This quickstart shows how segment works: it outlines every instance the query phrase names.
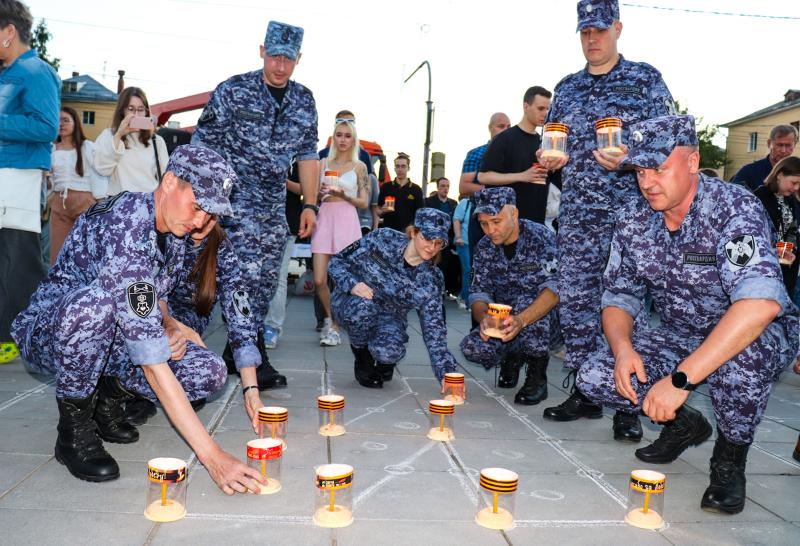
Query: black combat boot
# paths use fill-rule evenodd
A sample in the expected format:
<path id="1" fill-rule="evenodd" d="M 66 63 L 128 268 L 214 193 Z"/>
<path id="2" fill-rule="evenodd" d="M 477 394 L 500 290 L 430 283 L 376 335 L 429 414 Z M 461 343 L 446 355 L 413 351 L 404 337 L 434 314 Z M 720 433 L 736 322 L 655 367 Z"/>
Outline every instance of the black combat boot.
<path id="1" fill-rule="evenodd" d="M 376 369 L 373 358 L 369 352 L 367 347 L 358 348 L 351 344 L 351 349 L 355 357 L 354 366 L 354 370 L 355 378 L 360 385 L 369 388 L 382 388 L 383 382 L 381 375 Z"/>
<path id="2" fill-rule="evenodd" d="M 375 368 L 377 372 L 380 376 L 383 382 L 387 382 L 392 380 L 395 367 L 395 364 L 387 364 L 379 362 L 375 364 Z"/>
<path id="3" fill-rule="evenodd" d="M 546 399 L 548 395 L 546 372 L 549 360 L 549 356 L 529 358 L 527 361 L 527 366 L 525 382 L 519 391 L 515 395 L 514 403 L 522 405 L 535 405 Z"/>
<path id="4" fill-rule="evenodd" d="M 507 354 L 503 361 L 500 363 L 500 371 L 497 386 L 501 388 L 513 388 L 517 386 L 521 368 L 524 362 L 515 355 Z"/>
<path id="5" fill-rule="evenodd" d="M 615 440 L 623 442 L 637 443 L 641 441 L 643 434 L 642 428 L 638 413 L 627 413 L 617 410 L 613 419 L 613 434 Z"/>
<path id="6" fill-rule="evenodd" d="M 155 404 L 141 395 L 134 393 L 133 398 L 128 400 L 125 404 L 125 421 L 130 424 L 136 426 L 140 426 L 146 423 L 148 419 L 156 415 L 157 411 Z"/>
<path id="7" fill-rule="evenodd" d="M 287 387 L 287 382 L 286 377 L 278 372 L 270 363 L 264 342 L 263 331 L 258 330 L 258 341 L 257 346 L 261 356 L 262 363 L 256 369 L 257 381 L 259 390 L 262 390 Z"/>
<path id="8" fill-rule="evenodd" d="M 546 408 L 543 413 L 544 418 L 555 421 L 572 421 L 584 417 L 590 419 L 597 419 L 602 418 L 602 407 L 593 403 L 582 393 L 578 389 L 574 384 L 576 373 L 575 371 L 570 371 L 562 384 L 563 388 L 569 388 L 570 380 L 572 378 L 572 387 L 570 396 L 558 406 Z"/>
<path id="9" fill-rule="evenodd" d="M 104 440 L 109 442 L 126 444 L 138 441 L 139 434 L 135 426 L 126 421 L 124 404 L 133 398 L 132 394 L 125 390 L 116 377 L 102 375 L 98 383 L 97 394 L 97 400 L 94 418 L 99 436 Z"/>
<path id="10" fill-rule="evenodd" d="M 699 445 L 709 438 L 713 431 L 711 425 L 701 413 L 685 403 L 676 413 L 676 418 L 670 422 L 665 424 L 658 438 L 651 445 L 635 450 L 635 456 L 646 463 L 665 464 L 674 461 L 687 447 Z"/>
<path id="11" fill-rule="evenodd" d="M 746 481 L 745 470 L 747 456 L 750 444 L 735 444 L 727 440 L 718 429 L 718 434 L 710 463 L 710 485 L 706 490 L 701 501 L 701 508 L 705 511 L 728 514 L 737 514 L 743 510 L 746 498 Z"/>
<path id="12" fill-rule="evenodd" d="M 73 398 L 57 399 L 59 412 L 58 433 L 57 441 L 55 445 L 55 457 L 60 463 L 65 465 L 71 474 L 80 479 L 95 482 L 109 481 L 119 478 L 119 468 L 115 460 L 106 452 L 100 439 L 97 435 L 95 422 L 93 418 L 97 397 L 97 391 L 90 396 L 82 399 Z"/>
<path id="13" fill-rule="evenodd" d="M 799 462 L 800 462 L 800 434 L 793 452 L 792 457 Z"/>

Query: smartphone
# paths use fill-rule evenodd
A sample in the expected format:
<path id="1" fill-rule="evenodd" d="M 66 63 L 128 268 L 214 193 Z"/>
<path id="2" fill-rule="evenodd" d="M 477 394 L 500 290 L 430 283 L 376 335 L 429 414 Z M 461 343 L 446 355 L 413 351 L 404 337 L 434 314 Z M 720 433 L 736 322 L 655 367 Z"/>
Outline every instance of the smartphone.
<path id="1" fill-rule="evenodd" d="M 144 130 L 154 130 L 154 125 L 152 119 L 149 117 L 133 117 L 130 121 L 129 126 L 131 129 Z"/>

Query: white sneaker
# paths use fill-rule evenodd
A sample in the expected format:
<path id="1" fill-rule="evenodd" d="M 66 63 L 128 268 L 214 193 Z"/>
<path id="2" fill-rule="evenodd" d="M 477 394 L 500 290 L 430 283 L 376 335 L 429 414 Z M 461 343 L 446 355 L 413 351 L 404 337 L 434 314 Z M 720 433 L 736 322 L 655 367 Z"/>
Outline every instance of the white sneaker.
<path id="1" fill-rule="evenodd" d="M 327 335 L 320 340 L 320 346 L 327 346 L 331 347 L 341 345 L 341 340 L 339 332 L 335 328 L 330 328 L 327 333 Z"/>
<path id="2" fill-rule="evenodd" d="M 324 339 L 328 334 L 332 326 L 332 319 L 326 317 L 323 321 L 323 325 L 321 330 L 320 333 L 320 340 Z"/>
<path id="3" fill-rule="evenodd" d="M 466 309 L 466 305 L 465 301 L 461 298 L 458 298 L 457 302 L 458 304 L 458 308 L 464 310 Z"/>

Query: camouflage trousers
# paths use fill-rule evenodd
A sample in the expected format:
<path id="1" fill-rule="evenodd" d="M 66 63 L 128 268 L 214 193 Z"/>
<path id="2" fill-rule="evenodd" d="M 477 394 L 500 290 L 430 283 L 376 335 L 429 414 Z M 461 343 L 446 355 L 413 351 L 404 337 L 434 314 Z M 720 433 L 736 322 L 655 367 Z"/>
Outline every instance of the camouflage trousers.
<path id="1" fill-rule="evenodd" d="M 600 223 L 589 218 L 585 223 L 560 223 L 557 238 L 559 257 L 559 309 L 561 330 L 566 348 L 566 359 L 563 365 L 570 369 L 579 369 L 595 349 L 595 342 L 601 331 L 600 321 L 603 274 L 608 260 L 614 227 L 614 222 L 604 218 Z"/>
<path id="2" fill-rule="evenodd" d="M 737 443 L 751 443 L 767 404 L 772 387 L 782 370 L 795 357 L 781 327 L 774 322 L 762 335 L 735 357 L 724 364 L 707 378 L 712 405 L 718 428 L 728 440 Z M 607 343 L 598 340 L 598 348 L 581 367 L 577 375 L 576 384 L 580 391 L 596 403 L 629 413 L 637 413 L 649 390 L 656 382 L 672 373 L 680 363 L 700 345 L 702 339 L 681 334 L 663 327 L 638 329 L 633 338 L 634 349 L 641 355 L 649 382 L 641 384 L 634 375 L 631 380 L 639 402 L 638 406 L 620 396 L 616 389 L 614 379 L 615 360 Z"/>
<path id="3" fill-rule="evenodd" d="M 152 400 L 156 398 L 145 377 L 141 367 L 132 363 L 128 357 L 122 332 L 116 325 L 112 296 L 94 284 L 65 295 L 49 309 L 42 312 L 26 332 L 16 331 L 27 370 L 33 373 L 56 374 L 56 398 L 86 398 L 93 393 L 101 375 L 117 376 L 125 387 Z M 227 375 L 225 364 L 220 357 L 205 348 L 189 343 L 184 357 L 178 361 L 169 360 L 168 364 L 190 400 L 204 398 L 220 390 L 224 385 Z"/>
<path id="4" fill-rule="evenodd" d="M 249 296 L 256 324 L 261 330 L 269 309 L 269 304 L 275 293 L 289 231 L 285 216 L 285 207 L 283 203 L 269 206 L 252 204 L 247 206 L 237 203 L 235 207 L 236 218 L 226 218 L 222 224 L 235 249 Z"/>
<path id="5" fill-rule="evenodd" d="M 390 313 L 373 300 L 370 300 L 335 290 L 331 302 L 332 313 L 334 318 L 348 334 L 352 345 L 360 348 L 366 346 L 376 361 L 386 364 L 395 364 L 405 356 L 406 352 L 405 346 L 409 340 L 407 333 L 407 317 Z"/>
<path id="6" fill-rule="evenodd" d="M 550 338 L 551 318 L 549 314 L 522 329 L 515 338 L 506 343 L 492 337 L 487 341 L 483 341 L 479 332 L 479 327 L 474 328 L 460 343 L 461 351 L 468 360 L 480 364 L 489 369 L 501 363 L 507 356 L 512 355 L 522 358 L 534 358 L 544 356 L 548 354 Z M 519 313 L 531 303 L 512 305 L 514 313 Z"/>

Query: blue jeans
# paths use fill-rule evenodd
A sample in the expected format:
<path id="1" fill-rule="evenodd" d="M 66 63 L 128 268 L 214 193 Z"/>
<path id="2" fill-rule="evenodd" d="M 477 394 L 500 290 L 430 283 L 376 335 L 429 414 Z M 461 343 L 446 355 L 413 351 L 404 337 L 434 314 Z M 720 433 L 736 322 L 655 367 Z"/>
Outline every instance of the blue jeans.
<path id="1" fill-rule="evenodd" d="M 457 252 L 460 260 L 462 276 L 462 280 L 460 296 L 462 300 L 466 303 L 469 297 L 470 279 L 470 274 L 471 270 L 470 263 L 470 253 L 468 244 L 460 245 L 455 246 Z"/>

